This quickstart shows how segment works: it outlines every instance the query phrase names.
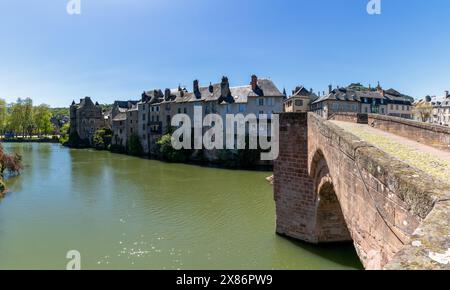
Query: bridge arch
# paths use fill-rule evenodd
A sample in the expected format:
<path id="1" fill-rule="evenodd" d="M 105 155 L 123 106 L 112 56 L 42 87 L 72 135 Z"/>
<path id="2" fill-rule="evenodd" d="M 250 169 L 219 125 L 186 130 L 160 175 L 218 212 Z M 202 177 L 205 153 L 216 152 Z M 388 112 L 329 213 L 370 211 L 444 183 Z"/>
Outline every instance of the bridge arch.
<path id="1" fill-rule="evenodd" d="M 315 230 L 318 243 L 327 243 L 348 241 L 352 241 L 350 233 L 341 207 L 339 198 L 336 192 L 332 177 L 331 177 L 329 168 L 323 152 L 319 149 L 317 150 L 312 159 L 310 172 L 314 185 L 314 193 L 316 200 L 316 219 Z"/>

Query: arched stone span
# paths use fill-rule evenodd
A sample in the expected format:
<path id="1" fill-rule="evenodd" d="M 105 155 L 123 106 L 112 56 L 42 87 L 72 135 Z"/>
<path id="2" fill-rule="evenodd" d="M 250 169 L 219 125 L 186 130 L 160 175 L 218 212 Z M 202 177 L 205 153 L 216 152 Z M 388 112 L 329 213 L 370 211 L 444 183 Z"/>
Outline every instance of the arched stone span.
<path id="1" fill-rule="evenodd" d="M 325 243 L 351 241 L 352 239 L 347 226 L 340 204 L 338 196 L 335 191 L 332 178 L 331 178 L 328 166 L 323 153 L 319 150 L 314 155 L 312 162 L 310 171 L 314 181 L 314 191 L 317 200 L 316 223 L 316 227 L 317 243 Z"/>

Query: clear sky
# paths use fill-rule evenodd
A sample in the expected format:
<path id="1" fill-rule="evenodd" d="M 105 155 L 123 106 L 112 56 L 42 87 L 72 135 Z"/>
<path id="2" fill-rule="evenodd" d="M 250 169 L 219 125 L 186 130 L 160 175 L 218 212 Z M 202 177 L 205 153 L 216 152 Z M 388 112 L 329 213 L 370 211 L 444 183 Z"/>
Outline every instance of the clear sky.
<path id="1" fill-rule="evenodd" d="M 37 104 L 46 103 L 55 106 L 67 106 L 84 96 L 90 96 L 101 103 L 111 103 L 117 99 L 137 99 L 144 90 L 185 85 L 191 90 L 193 80 L 198 78 L 203 85 L 220 81 L 221 75 L 227 75 L 232 85 L 249 84 L 251 74 L 271 78 L 281 90 L 285 87 L 289 93 L 297 83 L 323 92 L 330 84 L 344 86 L 352 82 L 375 85 L 379 80 L 384 88 L 393 87 L 414 97 L 422 97 L 427 94 L 443 95 L 443 91 L 450 88 L 450 0 L 381 0 L 381 15 L 369 15 L 366 10 L 367 0 L 81 0 L 81 15 L 68 15 L 66 11 L 67 0 L 0 0 L 0 97 L 13 101 L 18 97 L 32 97 Z"/>

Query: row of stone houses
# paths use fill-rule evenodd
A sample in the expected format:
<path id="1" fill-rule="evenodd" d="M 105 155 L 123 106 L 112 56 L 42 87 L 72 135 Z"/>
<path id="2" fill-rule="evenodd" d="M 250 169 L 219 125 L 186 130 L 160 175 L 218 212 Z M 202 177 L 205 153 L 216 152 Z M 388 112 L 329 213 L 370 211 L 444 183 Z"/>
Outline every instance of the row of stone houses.
<path id="1" fill-rule="evenodd" d="M 254 74 L 249 85 L 235 87 L 231 87 L 227 77 L 223 77 L 220 83 L 211 84 L 202 87 L 197 79 L 193 82 L 192 91 L 179 87 L 175 89 L 156 89 L 144 92 L 139 101 L 115 102 L 111 115 L 113 135 L 112 145 L 127 147 L 127 142 L 133 134 L 139 137 L 145 153 L 155 153 L 156 143 L 159 138 L 172 130 L 171 123 L 173 116 L 177 114 L 186 114 L 193 120 L 195 107 L 201 109 L 203 116 L 210 114 L 218 114 L 225 120 L 225 114 L 254 114 L 258 116 L 264 114 L 271 116 L 271 114 L 282 112 L 284 96 L 270 79 L 259 79 Z"/>
<path id="2" fill-rule="evenodd" d="M 345 88 L 335 88 L 334 90 L 330 84 L 328 94 L 325 93 L 316 95 L 312 90 L 308 90 L 303 87 L 298 87 L 293 92 L 292 96 L 285 101 L 284 106 L 286 112 L 299 112 L 312 111 L 325 118 L 329 118 L 333 114 L 341 112 L 370 113 L 393 116 L 409 119 L 412 119 L 412 107 L 414 99 L 393 89 L 385 90 L 378 84 L 377 88 L 366 88 L 359 84 L 352 84 Z"/>
<path id="3" fill-rule="evenodd" d="M 428 119 L 419 121 L 425 121 L 434 124 L 445 126 L 450 126 L 450 96 L 449 91 L 445 91 L 443 96 L 428 96 L 423 99 L 416 102 L 414 106 L 420 106 L 425 104 L 429 106 L 430 110 Z"/>

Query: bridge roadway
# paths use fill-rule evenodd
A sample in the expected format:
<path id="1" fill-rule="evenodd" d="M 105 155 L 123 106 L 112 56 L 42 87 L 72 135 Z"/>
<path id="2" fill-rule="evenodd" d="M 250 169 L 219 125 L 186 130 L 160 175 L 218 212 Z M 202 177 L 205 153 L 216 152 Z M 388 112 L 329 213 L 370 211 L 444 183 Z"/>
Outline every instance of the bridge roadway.
<path id="1" fill-rule="evenodd" d="M 446 151 L 435 148 L 404 137 L 399 136 L 379 129 L 373 128 L 369 125 L 353 123 L 342 121 L 334 121 L 333 119 L 332 123 L 349 132 L 394 157 L 434 177 L 438 178 L 444 182 L 450 184 L 450 151 Z"/>

